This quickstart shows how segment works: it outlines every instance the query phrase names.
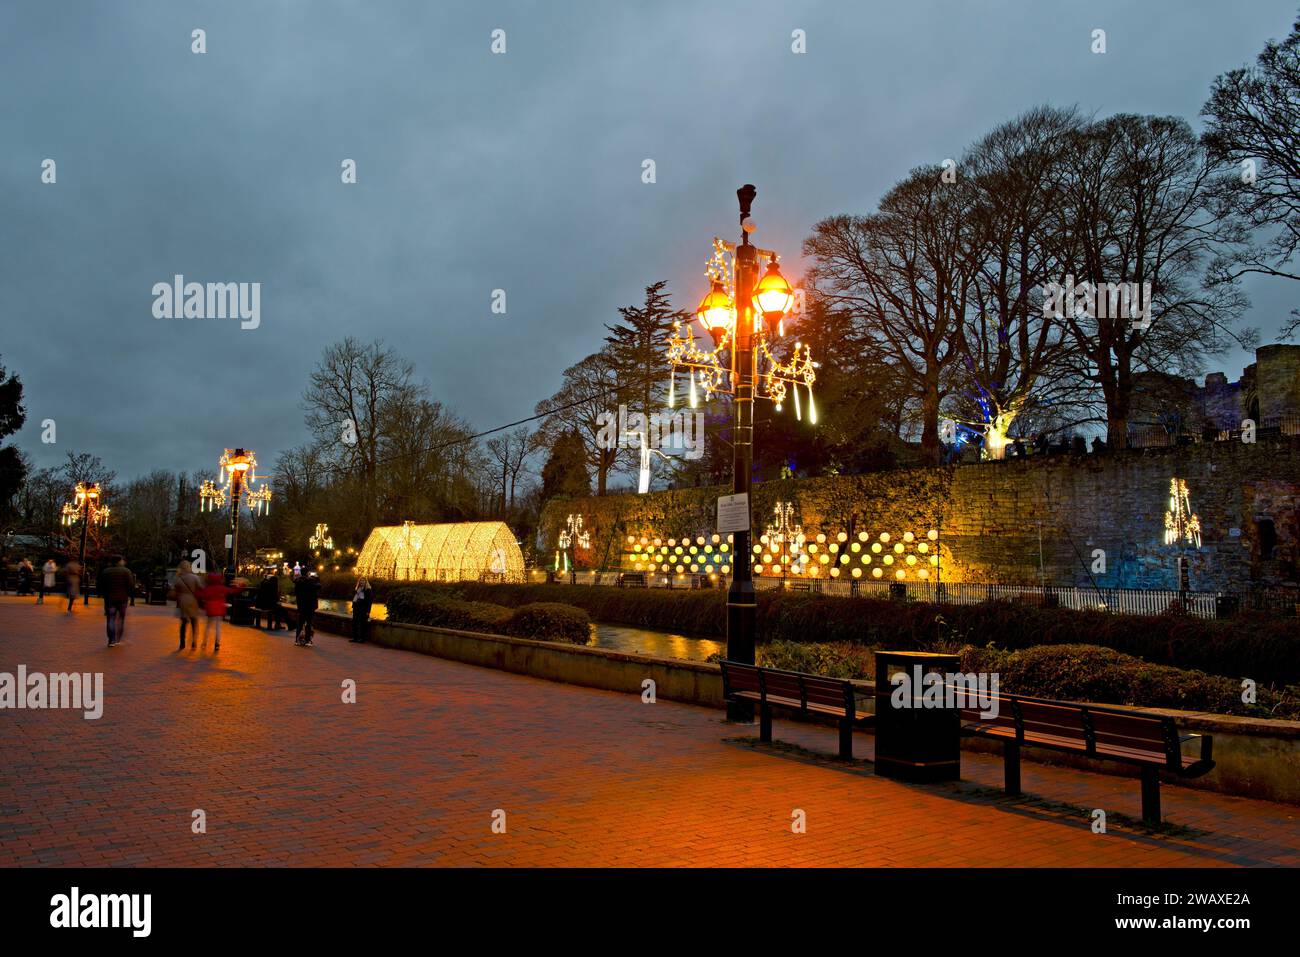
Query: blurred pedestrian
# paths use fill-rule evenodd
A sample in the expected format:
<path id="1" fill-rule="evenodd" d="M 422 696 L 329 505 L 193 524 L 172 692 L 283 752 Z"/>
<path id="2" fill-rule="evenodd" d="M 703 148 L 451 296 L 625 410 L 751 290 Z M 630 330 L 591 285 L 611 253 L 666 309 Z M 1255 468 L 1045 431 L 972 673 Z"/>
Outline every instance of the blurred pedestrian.
<path id="1" fill-rule="evenodd" d="M 215 636 L 213 652 L 219 652 L 221 624 L 227 609 L 227 598 L 239 589 L 226 585 L 221 574 L 215 571 L 208 574 L 206 584 L 197 594 L 206 616 L 204 633 L 200 648 L 201 652 L 206 651 L 207 642 L 210 632 Z"/>
<path id="2" fill-rule="evenodd" d="M 57 566 L 53 559 L 47 559 L 43 566 L 39 585 L 37 603 L 44 604 L 45 593 L 54 589 L 56 582 Z"/>
<path id="3" fill-rule="evenodd" d="M 125 557 L 114 555 L 108 559 L 109 564 L 99 575 L 97 581 L 105 612 L 108 646 L 111 647 L 121 643 L 124 633 L 127 607 L 136 586 L 135 576 L 126 566 Z"/>
<path id="4" fill-rule="evenodd" d="M 193 573 L 191 563 L 186 559 L 179 563 L 176 575 L 168 596 L 176 601 L 177 612 L 180 623 L 179 634 L 180 642 L 178 650 L 184 650 L 187 624 L 190 628 L 191 638 L 191 650 L 195 647 L 198 638 L 200 607 L 198 596 L 202 586 L 198 576 Z"/>
<path id="5" fill-rule="evenodd" d="M 298 619 L 295 641 L 295 645 L 310 646 L 314 644 L 312 638 L 314 631 L 314 616 L 318 607 L 320 583 L 317 573 L 313 571 L 299 578 L 294 587 Z"/>
<path id="6" fill-rule="evenodd" d="M 70 559 L 64 567 L 66 590 L 68 601 L 67 613 L 72 614 L 77 599 L 80 595 L 82 568 L 80 562 L 75 559 Z"/>
<path id="7" fill-rule="evenodd" d="M 357 582 L 352 601 L 352 636 L 350 640 L 355 643 L 363 643 L 368 636 L 369 628 L 369 619 L 373 602 L 373 591 L 366 577 L 360 577 Z"/>
<path id="8" fill-rule="evenodd" d="M 255 607 L 263 613 L 265 630 L 269 631 L 278 630 L 282 628 L 287 629 L 284 612 L 280 604 L 279 587 L 279 581 L 273 568 L 266 572 L 264 579 L 259 585 L 255 601 Z"/>
<path id="9" fill-rule="evenodd" d="M 24 557 L 20 562 L 18 568 L 18 586 L 17 595 L 24 596 L 31 593 L 31 585 L 34 574 L 34 570 L 30 561 Z"/>

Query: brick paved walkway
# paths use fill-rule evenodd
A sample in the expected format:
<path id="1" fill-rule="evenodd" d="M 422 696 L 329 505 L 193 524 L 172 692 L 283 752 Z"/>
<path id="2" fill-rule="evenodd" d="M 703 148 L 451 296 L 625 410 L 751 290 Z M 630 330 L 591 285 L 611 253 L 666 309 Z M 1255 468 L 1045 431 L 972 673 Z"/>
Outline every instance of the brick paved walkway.
<path id="1" fill-rule="evenodd" d="M 1164 814 L 1179 827 L 1156 835 L 1114 816 L 1140 814 L 1137 781 L 1025 764 L 1024 790 L 1053 802 L 999 796 L 1000 760 L 964 753 L 964 782 L 915 787 L 877 778 L 866 763 L 848 767 L 807 752 L 834 752 L 835 730 L 779 722 L 777 732 L 803 748 L 755 747 L 750 729 L 728 725 L 712 710 L 562 685 L 319 635 L 316 649 L 293 648 L 290 638 L 227 625 L 221 655 L 175 654 L 174 619 L 161 608 L 131 608 L 124 645 L 106 650 L 98 605 L 67 618 L 57 605 L 0 596 L 0 672 L 103 671 L 106 710 L 98 722 L 67 711 L 0 711 L 0 865 L 747 865 L 1112 866 L 1300 864 L 1300 808 L 1165 786 Z M 1099 806 L 1110 814 L 1109 834 L 1093 835 L 1087 810 Z M 357 704 L 341 703 L 341 682 L 357 681 Z M 192 810 L 206 811 L 207 834 L 191 833 Z M 790 832 L 793 809 L 806 812 L 807 834 Z M 491 833 L 493 810 L 506 811 L 506 834 Z M 857 736 L 858 752 L 870 754 L 871 737 Z"/>

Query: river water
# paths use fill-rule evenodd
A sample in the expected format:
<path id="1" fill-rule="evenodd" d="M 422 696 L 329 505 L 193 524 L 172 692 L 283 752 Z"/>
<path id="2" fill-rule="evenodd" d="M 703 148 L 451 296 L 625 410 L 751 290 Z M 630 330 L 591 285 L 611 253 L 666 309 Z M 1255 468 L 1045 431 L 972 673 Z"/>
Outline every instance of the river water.
<path id="1" fill-rule="evenodd" d="M 618 652 L 693 661 L 705 661 L 710 655 L 725 652 L 725 642 L 715 639 L 700 638 L 663 631 L 623 625 L 598 622 L 594 624 L 594 635 L 587 645 Z M 336 599 L 320 599 L 319 606 L 322 611 L 351 615 L 351 601 Z M 386 620 L 386 606 L 381 603 L 374 603 L 371 614 L 372 620 Z"/>

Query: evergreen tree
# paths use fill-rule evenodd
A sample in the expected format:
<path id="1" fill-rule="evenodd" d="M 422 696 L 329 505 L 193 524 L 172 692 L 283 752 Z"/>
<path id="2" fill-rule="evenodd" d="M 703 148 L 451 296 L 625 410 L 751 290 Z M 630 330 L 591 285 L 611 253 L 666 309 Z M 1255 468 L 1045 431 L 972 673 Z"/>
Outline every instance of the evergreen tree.
<path id="1" fill-rule="evenodd" d="M 0 364 L 0 441 L 18 431 L 26 420 L 26 411 L 22 404 L 23 386 L 17 374 L 6 375 L 6 370 Z M 14 497 L 22 486 L 27 472 L 26 463 L 18 448 L 13 445 L 4 445 L 0 450 L 0 516 L 9 517 L 12 513 L 12 504 Z"/>
<path id="2" fill-rule="evenodd" d="M 591 493 L 586 447 L 581 435 L 574 430 L 561 433 L 556 439 L 541 473 L 542 483 L 541 501 L 545 502 L 554 497 L 572 497 L 587 496 Z"/>
<path id="3" fill-rule="evenodd" d="M 660 408 L 668 377 L 665 359 L 668 337 L 675 321 L 690 322 L 690 313 L 673 309 L 670 295 L 665 290 L 667 281 L 660 281 L 646 287 L 644 305 L 619 308 L 622 322 L 605 326 L 610 333 L 606 338 L 609 355 L 622 383 L 639 404 L 628 411 L 639 411 L 647 417 Z"/>

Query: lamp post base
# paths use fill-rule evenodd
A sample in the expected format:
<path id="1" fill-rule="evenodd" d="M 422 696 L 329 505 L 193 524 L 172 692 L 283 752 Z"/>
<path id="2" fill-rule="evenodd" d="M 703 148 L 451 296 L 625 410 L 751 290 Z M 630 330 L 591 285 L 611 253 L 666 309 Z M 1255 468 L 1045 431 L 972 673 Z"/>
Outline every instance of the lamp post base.
<path id="1" fill-rule="evenodd" d="M 755 643 L 757 608 L 756 594 L 752 580 L 733 580 L 728 591 L 727 602 L 727 659 L 746 664 L 755 664 Z M 743 723 L 754 723 L 754 711 L 752 703 L 745 701 L 728 702 L 727 721 Z"/>

